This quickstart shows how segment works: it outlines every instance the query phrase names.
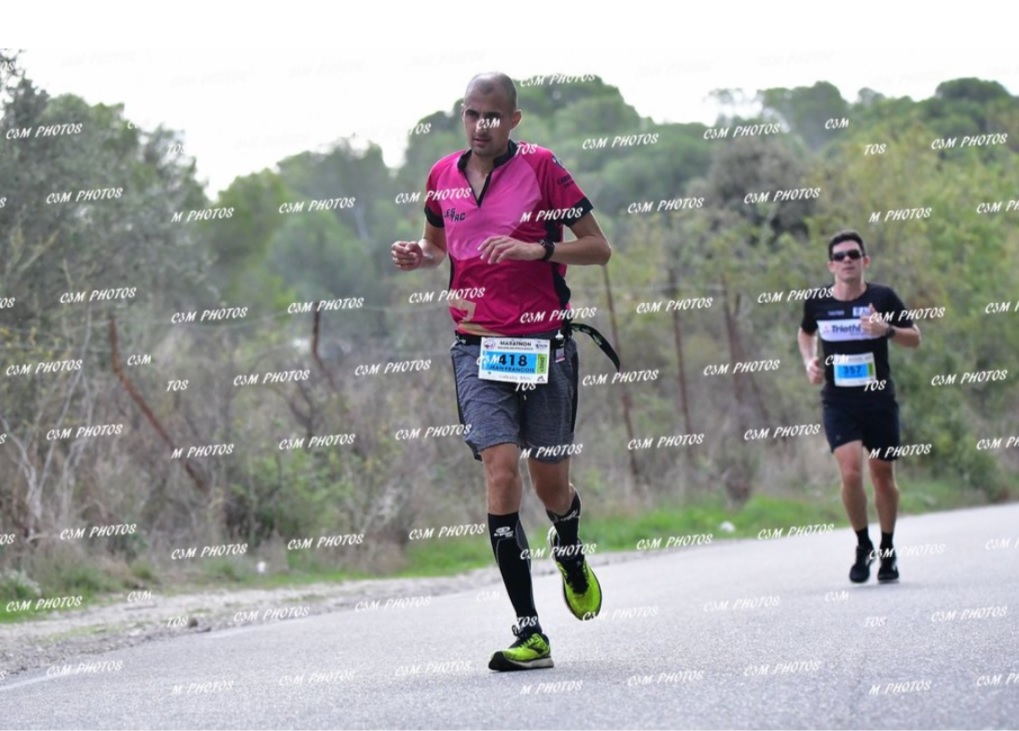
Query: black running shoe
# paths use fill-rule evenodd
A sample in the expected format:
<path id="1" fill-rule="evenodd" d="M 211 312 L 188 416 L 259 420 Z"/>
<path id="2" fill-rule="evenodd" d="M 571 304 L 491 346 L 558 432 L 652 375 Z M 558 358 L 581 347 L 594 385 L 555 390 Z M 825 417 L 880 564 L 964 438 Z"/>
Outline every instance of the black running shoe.
<path id="1" fill-rule="evenodd" d="M 899 581 L 899 572 L 897 568 L 896 557 L 896 553 L 894 548 L 880 550 L 880 566 L 877 574 L 877 578 L 880 583 L 893 583 Z"/>
<path id="2" fill-rule="evenodd" d="M 857 546 L 856 551 L 856 560 L 851 568 L 849 576 L 850 580 L 855 583 L 864 583 L 870 578 L 870 566 L 874 559 L 874 551 L 873 546 Z"/>

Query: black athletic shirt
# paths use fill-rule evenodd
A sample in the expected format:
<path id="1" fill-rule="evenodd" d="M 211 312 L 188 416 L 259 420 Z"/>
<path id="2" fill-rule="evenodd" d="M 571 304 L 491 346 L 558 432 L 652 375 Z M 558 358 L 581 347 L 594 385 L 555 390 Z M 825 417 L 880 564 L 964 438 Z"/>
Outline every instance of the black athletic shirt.
<path id="1" fill-rule="evenodd" d="M 895 394 L 888 357 L 888 339 L 884 337 L 870 337 L 865 334 L 860 325 L 860 318 L 868 313 L 871 303 L 884 321 L 897 327 L 911 327 L 913 323 L 903 303 L 891 287 L 868 282 L 863 293 L 852 301 L 842 301 L 831 296 L 831 284 L 820 288 L 821 296 L 805 299 L 801 327 L 808 335 L 819 331 L 822 362 L 825 366 L 825 383 L 821 392 L 822 399 L 829 402 L 858 402 L 863 399 L 873 400 L 894 399 Z M 835 385 L 836 362 L 841 362 L 841 373 L 852 382 L 869 379 L 887 382 L 882 390 L 865 390 L 865 385 Z M 845 362 L 871 359 L 873 363 L 872 367 L 865 362 Z"/>

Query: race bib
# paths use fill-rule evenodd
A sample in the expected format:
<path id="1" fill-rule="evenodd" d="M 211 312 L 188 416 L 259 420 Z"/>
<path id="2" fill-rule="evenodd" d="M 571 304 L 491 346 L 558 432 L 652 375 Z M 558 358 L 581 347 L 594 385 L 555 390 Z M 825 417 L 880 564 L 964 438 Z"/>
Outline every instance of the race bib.
<path id="1" fill-rule="evenodd" d="M 836 356 L 833 364 L 835 386 L 844 387 L 863 386 L 876 380 L 876 370 L 874 354 L 869 352 L 861 354 Z"/>
<path id="2" fill-rule="evenodd" d="M 548 373 L 550 346 L 550 341 L 545 339 L 525 338 L 506 338 L 482 337 L 481 342 L 480 355 L 478 361 L 480 379 L 521 383 L 543 384 L 548 382 Z"/>

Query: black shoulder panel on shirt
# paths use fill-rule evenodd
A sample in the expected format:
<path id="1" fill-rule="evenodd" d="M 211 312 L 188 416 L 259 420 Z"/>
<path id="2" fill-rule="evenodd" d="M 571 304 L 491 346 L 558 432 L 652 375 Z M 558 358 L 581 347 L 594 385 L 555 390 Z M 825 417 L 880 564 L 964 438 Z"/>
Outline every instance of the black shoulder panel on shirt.
<path id="1" fill-rule="evenodd" d="M 437 228 L 444 228 L 444 222 L 441 216 L 439 216 L 429 209 L 427 205 L 424 208 L 426 218 L 431 225 Z"/>

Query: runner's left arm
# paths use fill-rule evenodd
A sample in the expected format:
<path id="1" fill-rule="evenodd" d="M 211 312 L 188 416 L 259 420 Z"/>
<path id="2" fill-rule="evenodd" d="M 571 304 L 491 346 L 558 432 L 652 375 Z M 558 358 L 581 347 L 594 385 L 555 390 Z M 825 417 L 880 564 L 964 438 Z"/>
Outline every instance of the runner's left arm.
<path id="1" fill-rule="evenodd" d="M 592 212 L 588 212 L 569 227 L 577 239 L 557 244 L 550 261 L 570 265 L 603 265 L 607 263 L 613 253 L 611 247 Z"/>
<path id="2" fill-rule="evenodd" d="M 894 290 L 889 290 L 889 297 L 892 311 L 896 312 L 896 320 L 887 323 L 896 330 L 890 341 L 907 348 L 917 348 L 921 342 L 921 335 L 919 329 L 913 321 L 904 304 Z"/>
<path id="3" fill-rule="evenodd" d="M 861 319 L 861 327 L 869 334 L 885 337 L 901 346 L 909 348 L 917 348 L 921 341 L 920 331 L 910 317 L 910 314 L 903 303 L 894 291 L 889 288 L 880 312 L 871 303 L 869 315 L 864 315 Z M 886 319 L 883 315 L 887 313 L 893 316 Z M 888 337 L 894 331 L 894 337 Z"/>

